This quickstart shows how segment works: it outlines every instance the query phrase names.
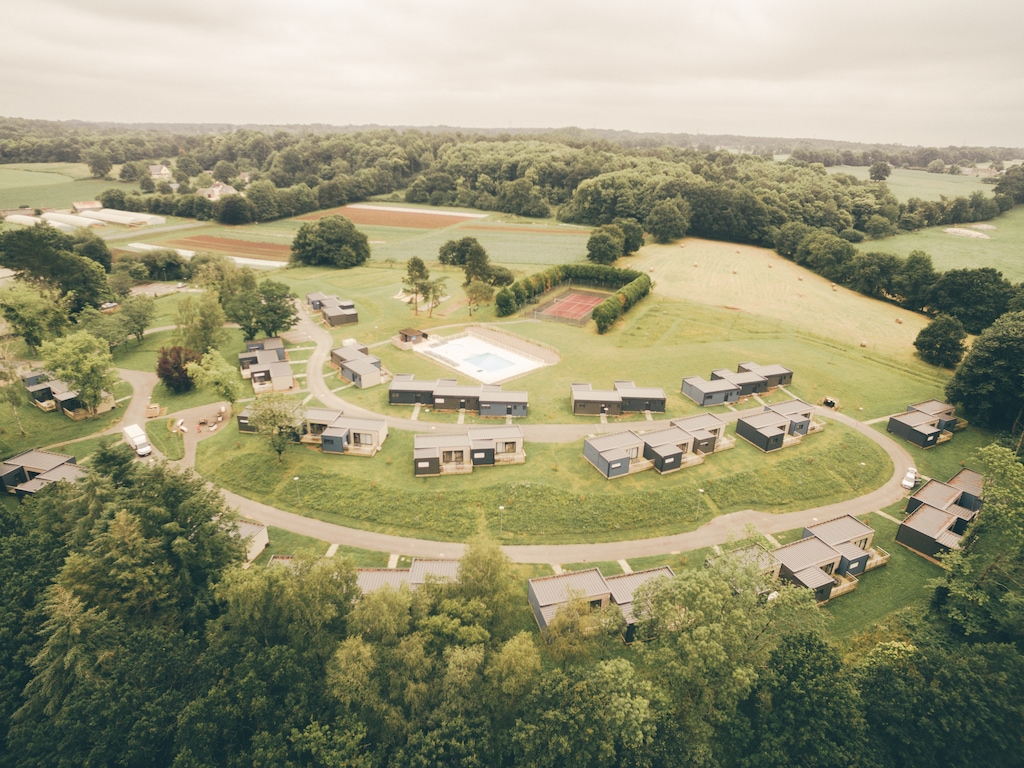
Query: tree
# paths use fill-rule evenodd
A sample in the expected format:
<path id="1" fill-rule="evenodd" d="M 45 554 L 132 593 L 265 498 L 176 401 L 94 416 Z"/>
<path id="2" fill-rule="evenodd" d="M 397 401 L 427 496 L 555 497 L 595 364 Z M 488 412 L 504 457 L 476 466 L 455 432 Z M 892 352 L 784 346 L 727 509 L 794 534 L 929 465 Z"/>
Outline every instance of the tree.
<path id="1" fill-rule="evenodd" d="M 13 339 L 9 338 L 0 338 L 0 402 L 6 402 L 11 408 L 20 433 L 24 436 L 26 433 L 20 419 L 18 408 L 22 403 L 23 399 L 24 389 L 21 385 L 19 373 L 21 366 L 21 362 L 15 354 Z M 0 432 L 4 431 L 0 427 Z"/>
<path id="2" fill-rule="evenodd" d="M 475 307 L 488 303 L 493 299 L 495 291 L 495 287 L 479 280 L 474 280 L 464 287 L 470 316 L 471 316 Z"/>
<path id="3" fill-rule="evenodd" d="M 126 342 L 128 334 L 123 319 L 119 313 L 103 313 L 92 307 L 86 307 L 78 314 L 76 326 L 81 330 L 87 331 L 98 339 L 105 341 L 112 350 L 122 343 Z"/>
<path id="4" fill-rule="evenodd" d="M 442 265 L 464 266 L 471 257 L 479 258 L 480 253 L 487 254 L 476 238 L 470 237 L 465 237 L 458 240 L 449 240 L 439 247 L 439 260 Z"/>
<path id="5" fill-rule="evenodd" d="M 926 168 L 927 172 L 940 174 L 945 172 L 946 167 L 944 162 L 941 158 L 936 158 L 929 162 Z"/>
<path id="6" fill-rule="evenodd" d="M 299 411 L 300 407 L 298 402 L 288 398 L 281 393 L 267 393 L 257 397 L 249 406 L 249 420 L 259 434 L 268 436 L 272 449 L 278 454 L 279 462 L 283 461 L 282 456 L 287 447 L 298 440 Z"/>
<path id="7" fill-rule="evenodd" d="M 884 181 L 891 175 L 891 168 L 888 162 L 883 161 L 879 161 L 872 164 L 869 168 L 869 178 L 873 181 Z"/>
<path id="8" fill-rule="evenodd" d="M 342 268 L 348 268 L 361 265 L 370 258 L 369 242 L 365 234 L 357 230 L 352 222 L 343 216 L 329 215 L 317 221 L 304 223 L 293 240 L 291 262 L 298 265 L 330 265 Z"/>
<path id="9" fill-rule="evenodd" d="M 412 297 L 411 303 L 414 310 L 414 314 L 418 314 L 419 299 L 425 295 L 430 279 L 430 273 L 421 257 L 413 256 L 406 262 L 406 275 L 401 282 L 405 292 Z"/>
<path id="10" fill-rule="evenodd" d="M 489 257 L 485 249 L 477 243 L 475 245 L 468 248 L 465 253 L 465 259 L 462 265 L 464 270 L 465 276 L 464 286 L 476 279 L 490 282 L 491 270 Z M 472 237 L 467 239 L 476 241 Z"/>
<path id="11" fill-rule="evenodd" d="M 62 295 L 69 297 L 70 312 L 76 313 L 86 306 L 98 306 L 110 297 L 103 266 L 92 259 L 74 252 L 75 239 L 49 226 L 41 225 L 33 227 L 11 230 L 0 235 L 0 265 L 8 267 L 18 273 L 22 279 L 45 283 L 59 290 Z"/>
<path id="12" fill-rule="evenodd" d="M 258 289 L 262 307 L 260 322 L 260 328 L 266 336 L 273 337 L 292 328 L 298 320 L 298 316 L 295 305 L 296 294 L 286 284 L 268 279 L 261 282 Z"/>
<path id="13" fill-rule="evenodd" d="M 279 218 L 281 214 L 278 203 L 278 191 L 271 181 L 264 180 L 254 182 L 245 189 L 245 196 L 252 204 L 254 208 L 254 219 L 261 222 Z"/>
<path id="14" fill-rule="evenodd" d="M 654 238 L 657 243 L 667 243 L 685 236 L 690 226 L 691 209 L 688 203 L 680 198 L 662 200 L 653 206 L 644 223 L 645 228 Z"/>
<path id="15" fill-rule="evenodd" d="M 428 281 L 424 287 L 425 292 L 424 295 L 428 303 L 428 316 L 432 317 L 433 308 L 434 310 L 446 296 L 446 285 L 447 277 L 442 276 L 433 280 Z"/>
<path id="16" fill-rule="evenodd" d="M 623 252 L 627 255 L 637 252 L 645 243 L 643 227 L 634 219 L 630 218 L 629 219 L 617 218 L 613 223 L 622 231 L 624 238 L 624 245 Z"/>
<path id="17" fill-rule="evenodd" d="M 978 336 L 946 386 L 946 397 L 953 403 L 960 404 L 967 418 L 981 426 L 993 429 L 1010 429 L 1019 420 L 1024 402 L 1024 311 L 1004 314 Z"/>
<path id="18" fill-rule="evenodd" d="M 185 367 L 189 378 L 199 387 L 212 389 L 220 399 L 226 400 L 232 408 L 241 395 L 242 383 L 237 369 L 228 363 L 220 353 L 215 350 L 211 350 L 204 354 L 199 362 L 188 362 Z"/>
<path id="19" fill-rule="evenodd" d="M 213 212 L 215 217 L 220 223 L 230 225 L 240 225 L 247 224 L 255 220 L 258 214 L 254 205 L 245 197 L 239 194 L 224 195 L 214 203 Z"/>
<path id="20" fill-rule="evenodd" d="M 43 342 L 39 348 L 47 369 L 78 393 L 77 398 L 93 414 L 104 396 L 111 391 L 118 380 L 114 372 L 109 345 L 86 332 L 81 331 L 53 341 Z"/>
<path id="21" fill-rule="evenodd" d="M 168 389 L 179 394 L 194 388 L 195 383 L 188 373 L 188 365 L 198 363 L 202 357 L 199 353 L 181 346 L 173 346 L 169 348 L 163 347 L 159 349 L 156 367 L 156 374 Z"/>
<path id="22" fill-rule="evenodd" d="M 219 346 L 227 337 L 225 327 L 226 317 L 215 292 L 207 291 L 199 295 L 198 299 L 190 295 L 180 301 L 175 316 L 177 328 L 176 335 L 176 344 L 201 353 Z"/>
<path id="23" fill-rule="evenodd" d="M 145 332 L 156 314 L 156 302 L 152 296 L 140 294 L 135 296 L 129 296 L 122 301 L 118 315 L 122 320 L 126 333 L 134 336 L 140 345 L 143 341 Z"/>
<path id="24" fill-rule="evenodd" d="M 935 365 L 953 369 L 961 360 L 965 351 L 964 341 L 967 335 L 962 323 L 949 315 L 940 314 L 921 330 L 915 340 L 914 345 L 923 361 Z"/>
<path id="25" fill-rule="evenodd" d="M 112 162 L 109 154 L 101 150 L 97 149 L 92 151 L 87 155 L 86 160 L 93 178 L 105 178 L 112 169 Z"/>
<path id="26" fill-rule="evenodd" d="M 45 287 L 33 287 L 21 281 L 16 282 L 0 290 L 0 309 L 12 332 L 23 337 L 26 343 L 32 350 L 36 350 L 43 341 L 60 336 L 70 323 L 69 314 L 70 300 L 65 297 L 61 297 L 52 289 Z"/>
<path id="27" fill-rule="evenodd" d="M 621 229 L 615 225 L 603 225 L 592 232 L 587 242 L 587 259 L 595 263 L 608 265 L 613 263 L 624 254 L 625 237 Z"/>
<path id="28" fill-rule="evenodd" d="M 110 272 L 112 265 L 112 256 L 107 243 L 92 229 L 87 227 L 77 229 L 71 236 L 73 243 L 72 248 L 75 253 L 90 259 L 101 265 L 106 272 Z"/>
<path id="29" fill-rule="evenodd" d="M 1016 293 L 1013 285 L 996 269 L 986 267 L 982 268 L 948 270 L 939 275 L 933 286 L 929 307 L 932 312 L 948 314 L 960 320 L 968 333 L 979 334 L 996 319 L 1007 311 L 1009 303 Z"/>

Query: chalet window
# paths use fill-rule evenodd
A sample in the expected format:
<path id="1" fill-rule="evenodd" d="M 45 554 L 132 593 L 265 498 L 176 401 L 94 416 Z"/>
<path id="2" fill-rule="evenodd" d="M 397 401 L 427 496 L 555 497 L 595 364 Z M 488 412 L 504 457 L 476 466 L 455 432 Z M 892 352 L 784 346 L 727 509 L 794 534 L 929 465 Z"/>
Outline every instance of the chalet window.
<path id="1" fill-rule="evenodd" d="M 464 451 L 460 450 L 455 450 L 451 451 L 443 451 L 442 458 L 443 463 L 462 463 L 464 460 Z"/>
<path id="2" fill-rule="evenodd" d="M 509 453 L 515 453 L 517 449 L 517 443 L 513 441 L 510 441 L 499 444 L 498 449 L 498 453 L 506 454 Z"/>
<path id="3" fill-rule="evenodd" d="M 354 432 L 352 435 L 352 441 L 354 445 L 373 445 L 373 437 L 372 433 L 362 433 Z"/>
<path id="4" fill-rule="evenodd" d="M 865 538 L 855 543 L 855 546 L 866 551 L 867 547 L 868 538 Z"/>
<path id="5" fill-rule="evenodd" d="M 639 446 L 634 446 L 629 449 L 628 453 L 630 458 L 630 459 L 634 459 L 638 458 L 639 452 Z"/>
<path id="6" fill-rule="evenodd" d="M 476 459 L 484 459 L 485 457 L 485 453 L 483 452 L 474 452 L 473 454 L 473 458 Z"/>
<path id="7" fill-rule="evenodd" d="M 420 468 L 429 468 L 430 465 L 428 461 L 418 461 L 417 463 L 417 467 Z"/>
<path id="8" fill-rule="evenodd" d="M 834 563 L 828 563 L 827 565 L 823 566 L 822 570 L 827 574 L 831 575 L 833 571 L 834 567 Z"/>

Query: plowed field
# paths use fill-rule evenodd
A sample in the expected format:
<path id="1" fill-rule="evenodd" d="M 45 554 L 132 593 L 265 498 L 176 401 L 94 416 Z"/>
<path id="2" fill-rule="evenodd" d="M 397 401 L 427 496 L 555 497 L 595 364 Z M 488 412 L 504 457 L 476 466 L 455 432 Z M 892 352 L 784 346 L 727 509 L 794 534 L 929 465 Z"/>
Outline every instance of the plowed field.
<path id="1" fill-rule="evenodd" d="M 287 261 L 291 253 L 289 245 L 230 239 L 208 236 L 194 236 L 169 242 L 171 246 L 198 251 L 214 251 L 228 253 L 235 255 L 257 258 Z"/>
<path id="2" fill-rule="evenodd" d="M 401 210 L 345 206 L 339 208 L 316 212 L 301 216 L 299 220 L 317 220 L 329 215 L 343 215 L 357 225 L 400 227 L 422 229 L 439 229 L 478 218 L 470 215 L 462 216 L 456 213 L 436 213 L 425 211 L 421 212 L 413 209 Z"/>

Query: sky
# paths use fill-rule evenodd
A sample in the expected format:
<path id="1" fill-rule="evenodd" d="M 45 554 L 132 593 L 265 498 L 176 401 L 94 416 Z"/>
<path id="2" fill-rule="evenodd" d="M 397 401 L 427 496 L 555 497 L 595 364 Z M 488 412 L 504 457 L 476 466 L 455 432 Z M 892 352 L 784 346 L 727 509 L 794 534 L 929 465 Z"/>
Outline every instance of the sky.
<path id="1" fill-rule="evenodd" d="M 270 0 L 37 0 L 7 4 L 0 22 L 0 116 L 121 122 L 447 126 L 470 128 L 583 128 L 817 139 L 930 146 L 971 145 L 1024 146 L 1024 48 L 1020 44 L 1024 5 L 1020 0 L 857 0 L 635 0 L 615 3 L 602 0 Z"/>

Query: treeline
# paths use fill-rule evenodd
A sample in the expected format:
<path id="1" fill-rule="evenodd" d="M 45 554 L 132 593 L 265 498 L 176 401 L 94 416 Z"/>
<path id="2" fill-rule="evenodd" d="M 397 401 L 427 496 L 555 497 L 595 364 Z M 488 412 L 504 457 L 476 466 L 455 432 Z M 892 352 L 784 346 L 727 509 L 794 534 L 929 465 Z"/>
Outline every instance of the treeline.
<path id="1" fill-rule="evenodd" d="M 0 743 L 0 767 L 97 765 L 184 768 L 203 766 L 534 766 L 541 768 L 783 767 L 948 768 L 1016 765 L 1024 745 L 1024 638 L 1019 620 L 1024 472 L 1007 449 L 986 448 L 986 505 L 925 611 L 917 607 L 864 630 L 843 653 L 823 633 L 824 616 L 808 591 L 774 581 L 736 558 L 720 557 L 708 568 L 682 568 L 674 579 L 654 582 L 639 591 L 636 641 L 623 646 L 624 617 L 615 606 L 595 611 L 586 600 L 570 602 L 538 636 L 518 575 L 493 540 L 470 540 L 455 583 L 429 582 L 417 590 L 385 588 L 361 595 L 350 559 L 296 560 L 293 568 L 240 568 L 242 546 L 226 532 L 230 516 L 222 499 L 189 473 L 133 462 L 128 448 L 100 449 L 79 483 L 50 485 L 18 507 L 0 506 Z"/>
<path id="2" fill-rule="evenodd" d="M 592 264 L 566 264 L 551 267 L 543 271 L 523 278 L 499 290 L 495 297 L 496 310 L 499 317 L 509 315 L 532 303 L 536 303 L 538 297 L 555 287 L 569 281 L 576 281 L 599 287 L 617 289 L 614 294 L 595 307 L 592 314 L 599 332 L 603 334 L 616 320 L 650 292 L 653 283 L 648 275 L 639 271 Z"/>

